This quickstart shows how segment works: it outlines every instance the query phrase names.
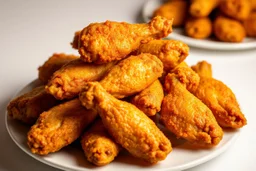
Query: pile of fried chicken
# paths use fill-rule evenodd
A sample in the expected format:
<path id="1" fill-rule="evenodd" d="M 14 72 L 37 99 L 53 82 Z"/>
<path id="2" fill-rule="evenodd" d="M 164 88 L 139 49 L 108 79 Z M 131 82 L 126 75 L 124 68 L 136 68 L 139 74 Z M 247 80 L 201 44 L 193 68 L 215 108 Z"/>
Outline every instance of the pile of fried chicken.
<path id="1" fill-rule="evenodd" d="M 157 16 L 148 23 L 138 24 L 131 24 L 123 22 L 108 21 L 101 23 L 92 23 L 80 31 L 76 32 L 71 46 L 79 51 L 80 56 L 54 53 L 39 69 L 39 79 L 43 84 L 12 100 L 7 107 L 9 117 L 23 122 L 31 127 L 27 135 L 27 143 L 33 154 L 45 155 L 58 151 L 80 138 L 81 146 L 88 161 L 99 166 L 105 165 L 113 161 L 120 151 L 125 149 L 133 156 L 152 164 L 165 159 L 172 150 L 171 142 L 159 128 L 152 117 L 159 114 L 161 123 L 178 138 L 186 139 L 190 144 L 196 144 L 202 147 L 212 147 L 218 145 L 223 136 L 223 128 L 240 128 L 246 125 L 246 119 L 241 110 L 234 94 L 224 83 L 212 77 L 211 64 L 203 61 L 191 67 L 184 61 L 189 54 L 189 47 L 180 41 L 172 40 L 162 40 L 172 32 L 172 20 Z"/>

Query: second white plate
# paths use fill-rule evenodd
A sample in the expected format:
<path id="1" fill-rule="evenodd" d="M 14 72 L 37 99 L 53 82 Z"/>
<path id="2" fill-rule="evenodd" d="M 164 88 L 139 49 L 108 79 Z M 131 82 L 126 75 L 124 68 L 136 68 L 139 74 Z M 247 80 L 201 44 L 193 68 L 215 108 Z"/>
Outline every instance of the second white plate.
<path id="1" fill-rule="evenodd" d="M 256 38 L 245 38 L 243 42 L 239 43 L 233 43 L 221 42 L 214 39 L 208 38 L 210 39 L 196 39 L 186 36 L 184 32 L 184 29 L 180 28 L 174 28 L 173 31 L 167 38 L 172 39 L 179 40 L 187 44 L 192 47 L 196 47 L 200 48 L 216 50 L 239 50 L 256 48 Z M 149 22 L 155 9 L 156 9 L 164 2 L 160 0 L 148 0 L 144 5 L 142 11 L 143 18 L 145 22 Z"/>

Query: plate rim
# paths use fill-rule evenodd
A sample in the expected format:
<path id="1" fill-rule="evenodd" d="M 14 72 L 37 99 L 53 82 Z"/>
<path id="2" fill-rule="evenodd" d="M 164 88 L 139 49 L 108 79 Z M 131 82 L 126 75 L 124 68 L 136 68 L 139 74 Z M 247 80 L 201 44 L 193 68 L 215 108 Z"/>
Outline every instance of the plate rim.
<path id="1" fill-rule="evenodd" d="M 155 170 L 162 171 L 175 171 L 182 170 L 194 167 L 204 163 L 218 156 L 228 149 L 231 145 L 233 145 L 240 135 L 241 131 L 241 129 L 235 131 L 228 141 L 224 144 L 218 149 L 208 153 L 201 158 L 192 160 L 192 161 L 176 166 L 171 167 L 173 168 L 151 168 L 149 167 L 141 169 L 134 169 L 137 170 L 144 170 L 151 171 Z M 15 137 L 12 133 L 11 129 L 9 126 L 8 120 L 12 120 L 11 119 L 8 114 L 8 110 L 5 110 L 5 126 L 8 133 L 14 143 L 24 152 L 31 157 L 42 163 L 61 170 L 71 170 L 69 169 L 76 171 L 87 171 L 92 169 L 84 167 L 82 168 L 78 168 L 77 166 L 73 166 L 67 167 L 47 160 L 43 158 L 45 156 L 40 156 L 36 154 L 31 153 L 29 149 L 23 146 Z M 36 79 L 27 84 L 16 92 L 12 99 L 16 97 L 26 88 L 30 87 L 30 90 L 33 86 L 33 84 L 37 84 L 38 80 Z M 17 124 L 23 124 L 18 122 L 17 122 Z M 212 148 L 218 148 L 218 146 L 214 147 Z M 225 132 L 224 135 L 225 137 Z"/>

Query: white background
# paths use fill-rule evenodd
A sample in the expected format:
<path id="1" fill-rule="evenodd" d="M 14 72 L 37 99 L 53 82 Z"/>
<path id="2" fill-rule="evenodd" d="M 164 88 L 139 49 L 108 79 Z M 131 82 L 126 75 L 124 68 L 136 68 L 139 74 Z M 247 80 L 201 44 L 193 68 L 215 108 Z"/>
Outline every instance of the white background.
<path id="1" fill-rule="evenodd" d="M 37 68 L 51 55 L 55 52 L 76 53 L 69 44 L 73 37 L 74 32 L 81 29 L 92 22 L 101 22 L 107 20 L 125 21 L 133 23 L 138 22 L 142 22 L 141 17 L 141 9 L 146 0 L 96 0 L 90 1 L 86 0 L 76 1 L 47 0 L 41 1 L 27 0 L 25 1 L 11 0 L 0 0 L 0 60 L 0 108 L 1 112 L 0 119 L 0 171 L 34 170 L 41 171 L 51 171 L 58 170 L 37 161 L 26 154 L 16 146 L 7 133 L 4 122 L 4 118 L 6 107 L 12 97 L 17 91 L 37 77 Z M 255 104 L 256 92 L 256 49 L 240 51 L 211 51 L 191 48 L 189 56 L 187 60 L 189 64 L 194 64 L 198 61 L 203 59 L 213 63 L 214 77 L 224 81 L 235 92 L 242 109 L 248 120 L 248 125 L 242 129 L 241 134 L 237 141 L 224 153 L 216 158 L 206 163 L 188 170 L 191 171 L 203 171 L 230 170 L 234 171 L 247 170 L 256 170 L 256 123 Z"/>

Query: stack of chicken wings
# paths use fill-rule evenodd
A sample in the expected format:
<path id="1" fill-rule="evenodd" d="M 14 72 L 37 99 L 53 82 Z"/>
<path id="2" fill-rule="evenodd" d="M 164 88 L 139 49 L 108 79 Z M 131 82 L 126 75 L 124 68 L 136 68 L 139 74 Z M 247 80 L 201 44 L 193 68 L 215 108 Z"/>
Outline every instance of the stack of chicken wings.
<path id="1" fill-rule="evenodd" d="M 45 155 L 58 151 L 76 140 L 80 139 L 82 149 L 88 161 L 99 166 L 105 165 L 113 161 L 120 151 L 125 150 L 135 157 L 153 164 L 165 159 L 172 150 L 171 142 L 159 128 L 152 116 L 159 115 L 161 123 L 178 138 L 186 139 L 189 143 L 205 147 L 212 147 L 218 145 L 223 136 L 223 128 L 240 128 L 246 124 L 246 119 L 240 109 L 234 94 L 224 83 L 212 77 L 211 65 L 205 61 L 199 63 L 193 67 L 188 66 L 185 60 L 189 52 L 189 47 L 180 41 L 163 39 L 172 32 L 172 20 L 157 16 L 148 23 L 138 24 L 131 24 L 123 22 L 108 21 L 101 23 L 93 23 L 81 30 L 76 32 L 71 46 L 79 51 L 80 56 L 61 54 L 53 54 L 39 69 L 39 79 L 44 85 L 36 88 L 12 100 L 7 107 L 9 117 L 16 119 L 31 126 L 27 136 L 27 143 L 33 154 Z"/>

